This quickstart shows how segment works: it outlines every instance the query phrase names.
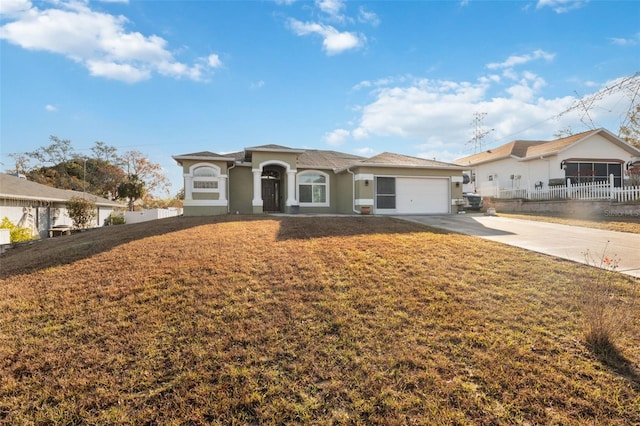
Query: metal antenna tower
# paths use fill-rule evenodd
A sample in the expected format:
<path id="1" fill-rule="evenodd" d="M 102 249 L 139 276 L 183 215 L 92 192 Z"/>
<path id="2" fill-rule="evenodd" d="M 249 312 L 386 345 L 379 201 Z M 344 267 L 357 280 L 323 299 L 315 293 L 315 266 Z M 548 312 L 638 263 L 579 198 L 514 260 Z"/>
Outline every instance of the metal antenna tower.
<path id="1" fill-rule="evenodd" d="M 487 113 L 483 112 L 474 112 L 474 118 L 471 124 L 474 130 L 474 135 L 468 142 L 468 144 L 472 144 L 473 148 L 474 154 L 482 150 L 483 138 L 495 129 L 485 130 L 483 127 L 482 122 Z"/>

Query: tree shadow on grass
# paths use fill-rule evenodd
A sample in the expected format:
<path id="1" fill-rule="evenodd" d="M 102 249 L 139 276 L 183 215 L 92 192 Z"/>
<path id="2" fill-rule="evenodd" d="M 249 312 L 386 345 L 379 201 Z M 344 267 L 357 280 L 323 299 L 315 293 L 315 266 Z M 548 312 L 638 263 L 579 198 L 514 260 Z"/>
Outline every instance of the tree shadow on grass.
<path id="1" fill-rule="evenodd" d="M 103 227 L 88 230 L 70 235 L 22 243 L 6 251 L 0 258 L 0 279 L 6 279 L 19 274 L 26 274 L 53 267 L 72 263 L 115 248 L 133 241 L 178 232 L 192 228 L 229 222 L 268 221 L 280 221 L 277 240 L 302 239 L 373 234 L 381 234 L 419 232 L 429 232 L 440 233 L 447 232 L 391 218 L 377 217 L 341 216 L 295 216 L 291 217 L 264 215 L 223 215 L 202 217 L 176 217 L 132 224 Z"/>

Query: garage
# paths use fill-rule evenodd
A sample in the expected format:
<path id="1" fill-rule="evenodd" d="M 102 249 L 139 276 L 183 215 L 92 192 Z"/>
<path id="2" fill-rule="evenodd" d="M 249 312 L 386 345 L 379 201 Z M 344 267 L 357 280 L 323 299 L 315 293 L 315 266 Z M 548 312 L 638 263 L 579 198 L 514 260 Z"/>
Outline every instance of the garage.
<path id="1" fill-rule="evenodd" d="M 400 214 L 446 214 L 450 213 L 449 179 L 444 178 L 395 177 L 396 201 L 396 206 L 395 213 Z"/>

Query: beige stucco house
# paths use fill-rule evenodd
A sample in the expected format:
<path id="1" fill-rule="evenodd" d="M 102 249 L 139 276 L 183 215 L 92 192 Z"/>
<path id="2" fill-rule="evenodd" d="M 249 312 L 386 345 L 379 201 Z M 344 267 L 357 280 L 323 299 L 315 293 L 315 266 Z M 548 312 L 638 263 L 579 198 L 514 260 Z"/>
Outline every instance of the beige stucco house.
<path id="1" fill-rule="evenodd" d="M 275 145 L 265 145 L 247 148 L 240 152 L 222 155 L 209 151 L 172 156 L 183 169 L 185 197 L 184 216 L 231 214 L 291 213 L 394 214 L 438 214 L 456 212 L 462 203 L 462 167 L 448 163 L 389 153 L 385 153 L 369 158 L 334 151 L 298 149 Z"/>
<path id="2" fill-rule="evenodd" d="M 589 182 L 608 181 L 611 174 L 614 178 L 614 184 L 618 187 L 624 184 L 625 171 L 640 154 L 640 150 L 628 144 L 607 130 L 602 128 L 548 141 L 516 140 L 495 148 L 455 160 L 454 163 L 471 172 L 476 191 L 483 196 L 495 196 L 498 190 L 539 189 L 546 189 L 551 185 L 564 184 L 569 178 L 572 184 Z"/>

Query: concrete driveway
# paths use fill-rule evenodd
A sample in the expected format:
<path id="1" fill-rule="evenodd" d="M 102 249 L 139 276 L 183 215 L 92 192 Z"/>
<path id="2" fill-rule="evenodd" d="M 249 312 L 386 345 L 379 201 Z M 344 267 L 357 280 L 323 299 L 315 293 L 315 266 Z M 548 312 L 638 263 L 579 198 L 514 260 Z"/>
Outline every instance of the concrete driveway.
<path id="1" fill-rule="evenodd" d="M 618 260 L 617 271 L 640 279 L 640 234 L 634 234 L 550 223 L 476 214 L 463 214 L 461 215 L 424 216 L 396 216 L 399 218 L 450 231 L 479 237 L 581 263 L 587 263 L 585 253 L 589 252 L 590 264 L 598 266 L 603 255 Z"/>

